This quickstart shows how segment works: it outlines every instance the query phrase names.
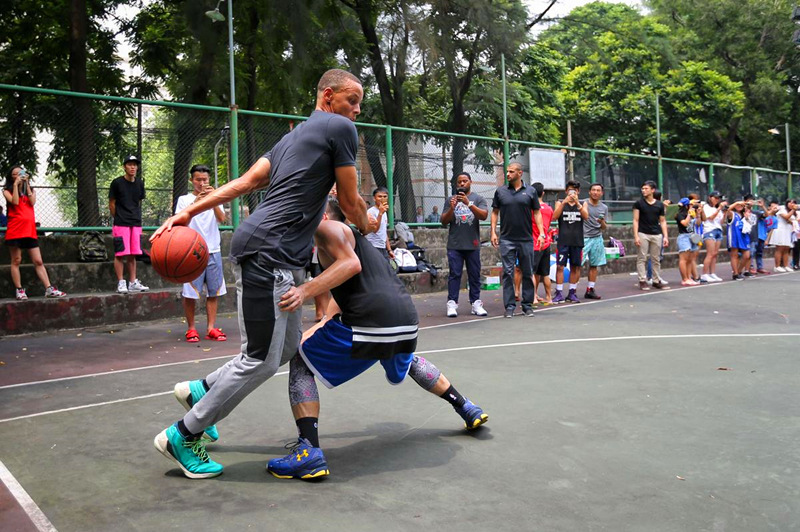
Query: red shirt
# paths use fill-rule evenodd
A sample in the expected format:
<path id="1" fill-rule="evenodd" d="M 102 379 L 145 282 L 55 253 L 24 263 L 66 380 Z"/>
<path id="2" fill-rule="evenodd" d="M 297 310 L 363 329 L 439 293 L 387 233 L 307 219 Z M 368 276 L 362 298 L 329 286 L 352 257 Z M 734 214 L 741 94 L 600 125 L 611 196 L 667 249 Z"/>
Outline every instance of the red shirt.
<path id="1" fill-rule="evenodd" d="M 28 196 L 20 196 L 18 205 L 14 205 L 10 202 L 7 202 L 8 214 L 8 223 L 5 238 L 9 240 L 24 238 L 37 238 L 37 233 L 35 223 L 34 209 Z"/>
<path id="2" fill-rule="evenodd" d="M 538 227 L 532 217 L 533 233 L 534 251 L 539 251 L 548 249 L 552 242 L 549 228 L 552 220 L 554 210 L 547 204 L 542 202 L 540 205 L 540 210 L 542 221 L 542 225 L 545 231 L 545 243 L 540 247 L 538 243 L 538 238 L 539 234 Z"/>

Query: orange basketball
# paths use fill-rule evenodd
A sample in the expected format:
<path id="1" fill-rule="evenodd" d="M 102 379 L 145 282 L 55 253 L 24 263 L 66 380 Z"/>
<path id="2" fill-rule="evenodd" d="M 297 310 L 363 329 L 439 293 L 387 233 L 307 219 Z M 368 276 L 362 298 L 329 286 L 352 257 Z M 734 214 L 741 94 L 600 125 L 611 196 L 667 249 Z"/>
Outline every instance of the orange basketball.
<path id="1" fill-rule="evenodd" d="M 150 252 L 152 265 L 155 271 L 168 281 L 175 283 L 181 283 L 190 282 L 200 276 L 207 266 L 209 257 L 208 250 L 205 240 L 197 231 L 185 226 L 173 226 L 171 230 L 161 233 L 152 244 Z"/>

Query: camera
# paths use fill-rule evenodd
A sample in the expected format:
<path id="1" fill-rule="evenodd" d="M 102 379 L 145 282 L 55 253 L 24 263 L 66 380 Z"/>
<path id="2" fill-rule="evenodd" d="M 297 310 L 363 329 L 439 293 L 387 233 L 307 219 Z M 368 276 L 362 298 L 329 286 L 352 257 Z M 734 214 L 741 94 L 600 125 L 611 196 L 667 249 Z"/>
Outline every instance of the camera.
<path id="1" fill-rule="evenodd" d="M 456 190 L 456 193 L 459 194 L 466 194 L 468 190 L 462 187 L 458 187 Z"/>

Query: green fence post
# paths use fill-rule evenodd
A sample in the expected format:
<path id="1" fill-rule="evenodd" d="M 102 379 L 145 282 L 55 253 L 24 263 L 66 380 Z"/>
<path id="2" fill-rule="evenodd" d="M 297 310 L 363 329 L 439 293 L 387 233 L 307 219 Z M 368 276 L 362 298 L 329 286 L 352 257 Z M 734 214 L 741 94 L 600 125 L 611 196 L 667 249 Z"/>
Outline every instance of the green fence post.
<path id="1" fill-rule="evenodd" d="M 388 210 L 388 228 L 394 228 L 394 193 L 395 193 L 393 185 L 393 155 L 392 132 L 392 126 L 388 125 L 386 127 L 385 153 L 386 159 L 386 171 L 387 187 L 389 191 L 388 198 L 389 205 Z"/>
<path id="2" fill-rule="evenodd" d="M 238 130 L 238 107 L 232 105 L 230 118 L 231 138 L 231 165 L 230 169 L 231 175 L 231 180 L 236 180 L 239 176 L 238 139 L 239 139 Z M 234 229 L 238 228 L 240 221 L 240 202 L 238 198 L 233 198 L 231 205 L 232 224 Z"/>
<path id="3" fill-rule="evenodd" d="M 712 162 L 709 166 L 708 183 L 708 191 L 710 192 L 715 189 L 714 188 L 714 165 Z"/>
<path id="4" fill-rule="evenodd" d="M 503 162 L 504 180 L 506 180 L 507 170 L 510 163 L 510 144 L 507 138 L 504 141 L 503 151 L 504 150 L 503 156 L 504 160 Z"/>
<path id="5" fill-rule="evenodd" d="M 591 182 L 594 183 L 596 182 L 596 153 L 594 150 L 590 150 L 590 174 Z"/>

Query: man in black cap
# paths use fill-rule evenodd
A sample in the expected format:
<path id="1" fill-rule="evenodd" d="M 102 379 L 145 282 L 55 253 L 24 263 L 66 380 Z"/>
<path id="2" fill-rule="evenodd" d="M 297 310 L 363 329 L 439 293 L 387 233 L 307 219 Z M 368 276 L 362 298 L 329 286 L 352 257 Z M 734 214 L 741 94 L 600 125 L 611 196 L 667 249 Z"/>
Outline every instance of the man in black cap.
<path id="1" fill-rule="evenodd" d="M 136 155 L 129 155 L 123 160 L 124 174 L 112 181 L 109 190 L 109 209 L 113 219 L 112 233 L 114 244 L 114 266 L 118 284 L 117 293 L 142 292 L 150 289 L 140 282 L 136 276 L 136 264 L 135 257 L 142 254 L 140 238 L 142 230 L 141 203 L 145 196 L 145 191 L 142 179 L 137 176 L 140 162 Z M 124 271 L 123 256 L 127 265 L 129 284 L 124 279 Z"/>

